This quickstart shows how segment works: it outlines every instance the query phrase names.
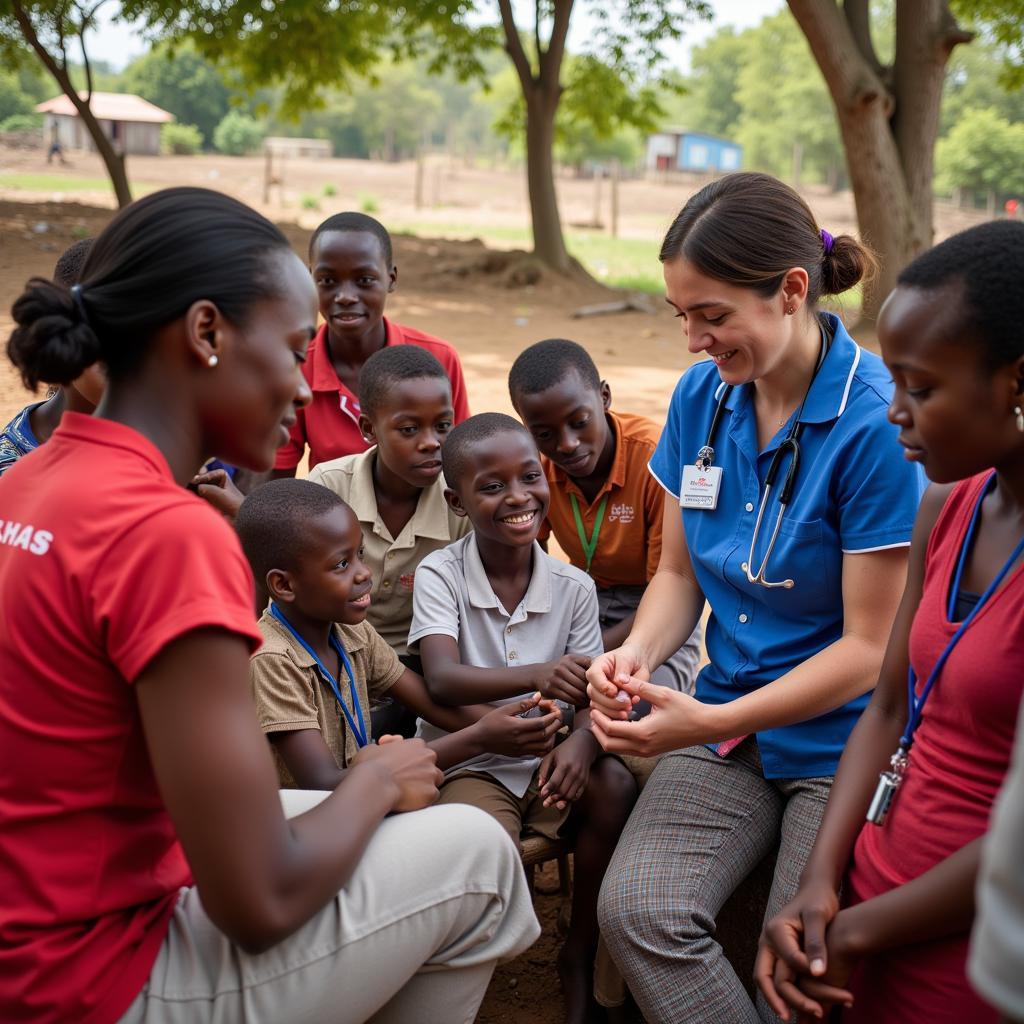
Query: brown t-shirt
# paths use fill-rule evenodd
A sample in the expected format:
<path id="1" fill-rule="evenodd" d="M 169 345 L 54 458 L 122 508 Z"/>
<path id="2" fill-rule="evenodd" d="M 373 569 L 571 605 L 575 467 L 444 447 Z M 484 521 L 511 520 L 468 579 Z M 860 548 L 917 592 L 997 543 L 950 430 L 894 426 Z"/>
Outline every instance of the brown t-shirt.
<path id="1" fill-rule="evenodd" d="M 344 768 L 360 749 L 329 683 L 322 679 L 313 658 L 278 620 L 265 611 L 257 624 L 265 642 L 250 662 L 250 680 L 261 728 L 266 733 L 315 729 L 320 731 L 339 768 Z M 350 661 L 368 735 L 370 728 L 370 703 L 381 699 L 400 677 L 405 669 L 391 648 L 369 624 L 365 622 L 354 626 L 335 624 L 333 628 Z M 275 749 L 274 758 L 282 788 L 296 788 L 296 783 Z M 349 680 L 344 676 L 336 681 L 352 716 L 359 720 L 350 704 Z"/>

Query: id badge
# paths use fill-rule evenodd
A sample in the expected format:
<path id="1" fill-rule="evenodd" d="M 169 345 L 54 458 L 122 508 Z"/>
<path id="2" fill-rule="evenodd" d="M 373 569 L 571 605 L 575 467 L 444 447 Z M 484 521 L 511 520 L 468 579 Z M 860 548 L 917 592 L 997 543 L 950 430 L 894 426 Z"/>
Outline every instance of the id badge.
<path id="1" fill-rule="evenodd" d="M 680 491 L 680 507 L 685 508 L 703 510 L 714 510 L 717 506 L 722 474 L 722 467 L 710 466 L 705 468 L 687 464 L 683 469 Z"/>

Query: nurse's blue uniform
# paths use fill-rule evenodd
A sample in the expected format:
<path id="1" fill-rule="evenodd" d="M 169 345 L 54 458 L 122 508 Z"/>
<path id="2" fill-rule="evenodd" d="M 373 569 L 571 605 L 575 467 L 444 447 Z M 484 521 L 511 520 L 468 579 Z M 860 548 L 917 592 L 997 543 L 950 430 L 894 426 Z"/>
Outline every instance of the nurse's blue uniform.
<path id="1" fill-rule="evenodd" d="M 727 390 L 711 360 L 695 364 L 678 382 L 650 471 L 677 501 L 684 467 L 695 464 L 723 396 L 721 417 L 713 437 L 714 465 L 723 471 L 715 509 L 680 509 L 687 545 L 697 580 L 712 609 L 706 635 L 709 662 L 697 677 L 695 696 L 704 703 L 723 704 L 777 679 L 841 638 L 843 630 L 842 564 L 846 555 L 908 546 L 925 481 L 917 466 L 905 461 L 887 412 L 893 382 L 879 357 L 858 347 L 836 316 L 822 314 L 823 334 L 832 338 L 802 406 L 760 452 L 751 384 Z M 739 882 L 771 851 L 779 849 L 768 914 L 773 914 L 792 898 L 814 839 L 843 746 L 868 699 L 867 694 L 814 719 L 757 733 L 723 756 L 703 746 L 666 753 L 642 793 L 605 876 L 599 908 L 603 934 L 646 1020 L 757 1024 L 775 1017 L 759 997 L 760 1015 L 713 937 L 717 912 Z M 748 581 L 745 569 L 766 475 L 774 452 L 789 435 L 799 414 L 799 471 L 766 572 L 770 580 L 793 578 L 793 588 L 767 588 Z M 777 496 L 790 461 L 787 456 L 765 512 L 752 566 L 760 566 L 777 518 Z"/>

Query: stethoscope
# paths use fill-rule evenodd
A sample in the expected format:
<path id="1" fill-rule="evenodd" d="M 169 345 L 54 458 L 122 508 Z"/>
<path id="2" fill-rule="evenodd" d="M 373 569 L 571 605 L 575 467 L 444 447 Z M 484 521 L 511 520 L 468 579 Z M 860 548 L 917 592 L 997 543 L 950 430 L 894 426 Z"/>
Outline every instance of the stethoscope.
<path id="1" fill-rule="evenodd" d="M 793 423 L 788 434 L 773 454 L 765 479 L 764 487 L 752 536 L 747 560 L 741 566 L 749 583 L 759 585 L 769 589 L 781 588 L 792 589 L 796 582 L 791 578 L 771 582 L 766 575 L 766 570 L 777 540 L 784 515 L 793 495 L 800 458 L 799 440 L 803 425 L 801 418 L 806 401 L 817 375 L 827 356 L 832 341 L 831 332 L 823 323 L 820 355 L 802 400 L 795 414 Z M 767 548 L 756 572 L 752 572 L 764 515 L 772 492 L 787 453 L 791 458 L 778 497 L 778 510 Z M 706 469 L 710 466 L 714 456 L 713 440 L 725 405 L 734 387 L 728 384 L 720 395 L 706 443 L 697 455 L 697 464 Z"/>

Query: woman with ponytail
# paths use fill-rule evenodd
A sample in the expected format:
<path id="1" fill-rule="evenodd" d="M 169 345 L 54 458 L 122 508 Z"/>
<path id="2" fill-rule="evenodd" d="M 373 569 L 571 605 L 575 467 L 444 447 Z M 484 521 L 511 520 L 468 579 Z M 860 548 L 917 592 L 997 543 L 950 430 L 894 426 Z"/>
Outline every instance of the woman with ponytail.
<path id="1" fill-rule="evenodd" d="M 818 827 L 840 753 L 874 685 L 906 575 L 907 552 L 921 488 L 917 470 L 903 461 L 886 410 L 893 384 L 879 358 L 856 346 L 838 317 L 818 310 L 819 297 L 848 292 L 873 270 L 872 257 L 854 238 L 822 230 L 804 201 L 788 186 L 764 174 L 727 175 L 693 195 L 670 227 L 661 250 L 668 301 L 681 320 L 690 353 L 709 356 L 682 376 L 671 401 L 667 423 L 649 469 L 666 490 L 662 558 L 624 645 L 596 659 L 588 672 L 595 734 L 607 751 L 651 756 L 665 753 L 635 808 L 605 877 L 599 909 L 602 932 L 645 1017 L 652 1024 L 717 1021 L 749 1024 L 775 1016 L 763 999 L 756 1007 L 714 938 L 715 916 L 739 883 L 767 854 L 779 849 L 768 913 L 773 914 L 792 897 Z M 695 697 L 650 686 L 649 675 L 693 631 L 707 602 L 711 607 L 706 639 L 709 662 L 697 678 Z M 629 707 L 643 698 L 653 706 L 647 717 L 630 721 Z"/>
<path id="2" fill-rule="evenodd" d="M 247 658 L 259 642 L 251 574 L 236 535 L 217 513 L 183 486 L 211 455 L 257 471 L 267 471 L 310 393 L 300 370 L 316 323 L 316 297 L 307 271 L 274 224 L 218 192 L 186 188 L 153 193 L 120 211 L 96 241 L 74 288 L 35 278 L 15 303 L 8 351 L 27 384 L 71 382 L 97 361 L 106 367 L 107 388 L 94 416 L 68 410 L 47 443 L 0 478 L 0 999 L 0 1021 L 40 1024 L 190 1024 L 215 1021 L 470 1022 L 498 958 L 521 952 L 538 934 L 516 849 L 491 818 L 469 807 L 424 808 L 436 799 L 439 778 L 432 752 L 418 739 L 364 746 L 333 793 L 278 793 L 275 770 L 252 703 Z"/>

